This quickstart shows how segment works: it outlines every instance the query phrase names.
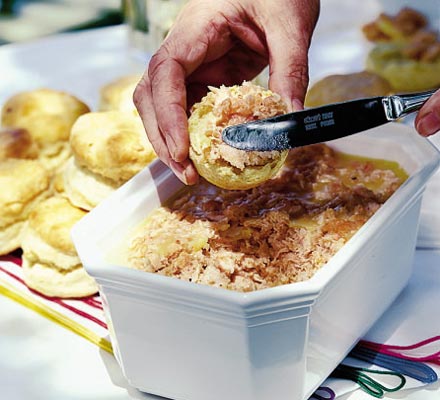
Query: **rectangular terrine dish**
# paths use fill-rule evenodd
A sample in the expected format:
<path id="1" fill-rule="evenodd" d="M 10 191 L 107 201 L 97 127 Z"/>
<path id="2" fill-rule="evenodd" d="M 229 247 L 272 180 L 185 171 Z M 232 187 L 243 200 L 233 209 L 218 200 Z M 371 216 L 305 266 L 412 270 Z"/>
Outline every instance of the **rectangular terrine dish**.
<path id="1" fill-rule="evenodd" d="M 242 293 L 193 283 L 129 268 L 121 264 L 116 251 L 134 228 L 152 211 L 183 186 L 160 161 L 155 162 L 124 185 L 81 220 L 72 231 L 73 239 L 85 269 L 98 283 L 115 355 L 124 375 L 132 386 L 142 391 L 178 400 L 267 400 L 278 399 L 303 400 L 309 397 L 388 307 L 407 283 L 411 274 L 422 196 L 426 183 L 439 165 L 439 154 L 435 147 L 409 127 L 399 124 L 388 125 L 329 143 L 332 148 L 350 154 L 397 161 L 410 176 L 402 185 L 350 240 L 310 280 L 252 292 Z"/>

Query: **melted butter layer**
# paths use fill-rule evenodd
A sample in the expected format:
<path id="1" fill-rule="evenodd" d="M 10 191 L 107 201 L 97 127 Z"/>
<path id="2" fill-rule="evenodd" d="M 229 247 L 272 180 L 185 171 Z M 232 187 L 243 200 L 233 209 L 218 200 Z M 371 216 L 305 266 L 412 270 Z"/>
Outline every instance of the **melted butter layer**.
<path id="1" fill-rule="evenodd" d="M 291 150 L 285 166 L 276 177 L 255 188 L 247 190 L 229 190 L 221 189 L 202 180 L 198 185 L 185 188 L 174 196 L 163 206 L 153 211 L 132 237 L 129 247 L 129 259 L 131 267 L 193 282 L 246 292 L 301 281 L 308 279 L 336 253 L 399 187 L 408 176 L 396 162 L 359 157 L 336 152 L 326 145 L 320 144 Z"/>
<path id="2" fill-rule="evenodd" d="M 221 189 L 203 181 L 197 186 L 179 192 L 167 205 L 172 210 L 195 218 L 218 220 L 225 216 L 232 219 L 255 218 L 271 211 L 287 211 L 293 225 L 304 226 L 314 225 L 312 216 L 327 206 L 332 207 L 355 202 L 354 197 L 359 197 L 357 203 L 362 204 L 362 197 L 366 201 L 374 200 L 381 204 L 409 177 L 397 162 L 386 160 L 369 158 L 337 152 L 322 144 L 295 149 L 291 151 L 284 168 L 275 178 L 253 189 L 242 191 L 233 191 Z"/>

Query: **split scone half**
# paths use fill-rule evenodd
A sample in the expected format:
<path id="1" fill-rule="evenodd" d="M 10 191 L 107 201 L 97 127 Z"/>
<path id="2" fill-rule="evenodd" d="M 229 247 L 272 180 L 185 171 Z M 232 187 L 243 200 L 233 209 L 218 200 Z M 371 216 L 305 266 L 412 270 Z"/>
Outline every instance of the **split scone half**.
<path id="1" fill-rule="evenodd" d="M 71 205 L 67 199 L 58 196 L 49 198 L 34 209 L 29 218 L 28 223 L 24 230 L 22 243 L 23 255 L 23 277 L 26 284 L 31 288 L 47 296 L 66 298 L 75 298 L 88 296 L 97 292 L 97 286 L 93 278 L 88 275 L 82 265 L 70 237 L 71 228 L 87 213 Z"/>
<path id="2" fill-rule="evenodd" d="M 64 92 L 50 89 L 43 88 L 19 93 L 8 99 L 4 104 L 2 109 L 1 122 L 3 126 L 8 127 L 22 128 L 27 130 L 38 147 L 39 157 L 44 163 L 45 167 L 49 169 L 56 169 L 62 165 L 70 155 L 69 139 L 71 127 L 78 117 L 86 112 L 90 111 L 87 105 L 74 96 Z"/>
<path id="3" fill-rule="evenodd" d="M 243 84 L 230 87 L 210 88 L 210 92 L 198 103 L 193 106 L 188 122 L 190 145 L 190 158 L 193 162 L 199 174 L 212 184 L 225 189 L 233 189 L 240 190 L 253 188 L 276 175 L 285 162 L 288 152 L 268 151 L 263 152 L 255 151 L 246 151 L 233 148 L 222 141 L 222 130 L 228 126 L 266 118 L 287 113 L 287 107 L 279 95 L 249 82 L 244 82 Z"/>
<path id="4" fill-rule="evenodd" d="M 21 246 L 22 232 L 26 222 L 31 212 L 36 206 L 50 195 L 51 181 L 51 175 L 38 160 L 12 159 L 8 159 L 0 162 L 0 255 L 5 255 L 17 249 Z"/>
<path id="5" fill-rule="evenodd" d="M 153 148 L 148 140 L 140 117 L 121 111 L 107 111 L 105 112 L 92 112 L 81 116 L 72 127 L 70 141 L 73 157 L 67 162 L 63 174 L 64 192 L 73 205 L 86 210 L 90 210 L 156 158 Z"/>

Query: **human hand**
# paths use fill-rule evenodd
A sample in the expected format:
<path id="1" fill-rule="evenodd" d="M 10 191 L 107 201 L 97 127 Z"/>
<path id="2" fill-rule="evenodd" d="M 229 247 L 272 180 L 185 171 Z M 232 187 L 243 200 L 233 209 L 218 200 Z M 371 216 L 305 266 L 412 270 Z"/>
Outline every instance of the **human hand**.
<path id="1" fill-rule="evenodd" d="M 420 110 L 415 120 L 415 126 L 417 130 L 421 135 L 425 136 L 429 136 L 435 133 L 440 130 L 440 90 L 437 90 L 431 97 L 423 106 Z"/>
<path id="2" fill-rule="evenodd" d="M 207 92 L 207 86 L 234 85 L 253 78 L 269 63 L 270 67 L 269 89 L 281 95 L 291 109 L 301 109 L 308 82 L 308 50 L 311 38 L 319 13 L 319 0 L 219 0 L 215 1 L 199 0 L 190 0 L 182 10 L 161 47 L 152 58 L 148 67 L 134 93 L 134 101 L 142 119 L 149 138 L 159 158 L 167 164 L 185 184 L 197 183 L 198 174 L 188 157 L 189 143 L 187 124 L 187 110 Z"/>

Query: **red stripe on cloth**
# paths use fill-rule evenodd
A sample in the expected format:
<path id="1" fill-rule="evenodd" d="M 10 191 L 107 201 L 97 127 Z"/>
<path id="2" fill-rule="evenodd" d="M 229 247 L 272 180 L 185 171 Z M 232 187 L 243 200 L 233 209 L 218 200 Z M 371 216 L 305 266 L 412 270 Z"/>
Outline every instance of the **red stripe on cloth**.
<path id="1" fill-rule="evenodd" d="M 90 314 L 75 307 L 66 303 L 62 299 L 54 297 L 50 297 L 38 292 L 31 288 L 29 288 L 23 280 L 23 279 L 4 268 L 0 265 L 0 270 L 26 287 L 29 291 L 35 295 L 60 305 L 61 306 L 80 316 L 89 320 L 106 329 L 108 328 L 106 323 Z M 75 299 L 75 301 L 80 301 L 88 305 L 91 305 L 81 299 Z"/>
<path id="2" fill-rule="evenodd" d="M 102 302 L 100 301 L 99 297 L 90 297 L 88 298 L 82 299 L 82 301 L 90 306 L 98 309 L 103 310 Z"/>
<path id="3" fill-rule="evenodd" d="M 57 298 L 51 298 L 50 300 L 77 314 L 78 315 L 83 317 L 93 322 L 94 322 L 105 329 L 107 329 L 108 328 L 106 323 L 95 317 L 81 310 L 66 303 L 62 300 Z"/>
<path id="4" fill-rule="evenodd" d="M 384 344 L 363 340 L 359 342 L 360 345 L 381 353 L 403 359 L 412 361 L 425 362 L 429 362 L 440 365 L 440 335 L 437 335 L 413 344 L 407 345 L 398 345 Z M 436 345 L 435 351 L 429 351 L 429 345 Z M 418 354 L 412 355 L 411 350 L 418 350 Z M 421 353 L 425 353 L 429 353 L 424 355 Z"/>
<path id="5" fill-rule="evenodd" d="M 19 257 L 18 257 L 11 255 L 5 255 L 7 256 L 2 256 L 0 257 L 0 261 L 4 261 L 11 262 L 21 267 L 22 265 L 22 259 Z"/>
<path id="6" fill-rule="evenodd" d="M 22 284 L 26 286 L 23 280 L 19 277 L 7 270 L 1 266 L 0 265 L 0 270 L 9 276 L 16 280 Z"/>

